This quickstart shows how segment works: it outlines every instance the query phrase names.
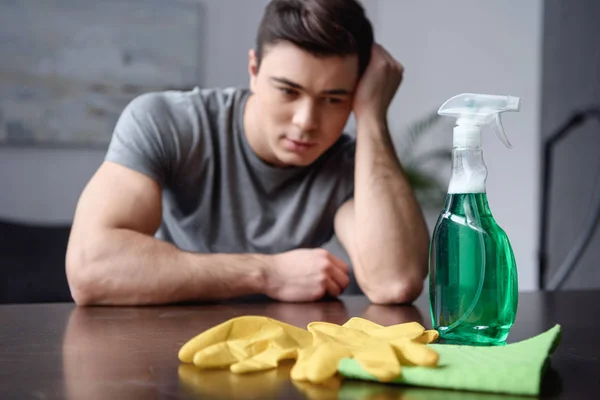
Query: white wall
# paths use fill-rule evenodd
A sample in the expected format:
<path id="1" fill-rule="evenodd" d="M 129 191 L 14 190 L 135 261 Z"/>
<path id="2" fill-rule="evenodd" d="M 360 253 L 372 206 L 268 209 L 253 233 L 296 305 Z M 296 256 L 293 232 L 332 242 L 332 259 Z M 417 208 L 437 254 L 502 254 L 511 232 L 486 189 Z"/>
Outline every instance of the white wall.
<path id="1" fill-rule="evenodd" d="M 535 289 L 537 284 L 537 233 L 540 96 L 542 27 L 543 1 L 539 0 L 522 1 L 508 0 L 499 2 L 472 0 L 443 1 L 391 0 L 380 0 L 378 6 L 379 40 L 406 68 L 405 79 L 389 113 L 392 126 L 402 127 L 420 115 L 437 108 L 447 99 L 462 92 L 509 94 L 522 97 L 520 113 L 505 113 L 503 120 L 505 129 L 514 147 L 509 151 L 497 140 L 491 131 L 484 137 L 484 155 L 489 171 L 487 185 L 490 206 L 497 221 L 506 231 L 512 243 L 519 268 L 520 288 L 526 290 Z M 450 145 L 451 130 L 446 130 L 439 138 Z"/>

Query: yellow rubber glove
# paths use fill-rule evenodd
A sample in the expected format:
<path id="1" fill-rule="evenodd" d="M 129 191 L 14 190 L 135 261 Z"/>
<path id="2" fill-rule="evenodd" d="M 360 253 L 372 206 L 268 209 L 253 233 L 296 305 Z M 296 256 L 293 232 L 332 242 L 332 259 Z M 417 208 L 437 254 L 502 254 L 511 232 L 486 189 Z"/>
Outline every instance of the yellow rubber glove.
<path id="1" fill-rule="evenodd" d="M 329 382 L 336 374 L 339 361 L 343 358 L 355 358 L 365 370 L 383 382 L 391 381 L 401 373 L 401 364 L 428 366 L 436 366 L 439 359 L 438 353 L 424 345 L 438 338 L 436 331 L 427 331 L 419 324 L 415 322 L 401 324 L 385 327 L 360 318 L 351 318 L 344 326 L 322 322 L 314 322 L 308 325 L 308 330 L 313 334 L 313 342 L 312 346 L 301 349 L 296 363 L 291 372 L 291 379 L 301 381 L 308 381 L 321 384 Z"/>
<path id="2" fill-rule="evenodd" d="M 342 326 L 362 331 L 372 337 L 384 340 L 392 346 L 401 364 L 406 365 L 433 366 L 437 365 L 439 358 L 439 354 L 427 346 L 421 346 L 430 343 L 438 339 L 439 335 L 436 330 L 425 330 L 423 326 L 416 322 L 404 323 L 385 327 L 361 318 L 352 318 Z"/>
<path id="3" fill-rule="evenodd" d="M 259 316 L 243 316 L 229 320 L 206 331 L 191 339 L 183 345 L 178 354 L 179 360 L 185 363 L 193 363 L 200 368 L 223 368 L 228 367 L 233 373 L 241 373 L 265 370 L 277 367 L 280 360 L 288 359 L 296 359 L 300 348 L 310 347 L 312 340 L 311 334 L 307 331 L 270 318 Z"/>

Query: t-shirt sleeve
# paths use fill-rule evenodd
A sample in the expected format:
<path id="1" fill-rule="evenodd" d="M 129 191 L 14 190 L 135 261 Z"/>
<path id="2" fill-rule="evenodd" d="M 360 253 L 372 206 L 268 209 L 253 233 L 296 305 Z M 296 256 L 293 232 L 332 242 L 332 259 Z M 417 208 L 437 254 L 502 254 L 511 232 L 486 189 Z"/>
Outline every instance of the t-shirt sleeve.
<path id="1" fill-rule="evenodd" d="M 169 179 L 175 160 L 175 140 L 177 133 L 175 124 L 171 123 L 171 111 L 163 94 L 156 92 L 141 95 L 131 101 L 124 109 L 117 122 L 105 157 L 106 161 L 114 162 L 149 176 L 162 186 Z"/>

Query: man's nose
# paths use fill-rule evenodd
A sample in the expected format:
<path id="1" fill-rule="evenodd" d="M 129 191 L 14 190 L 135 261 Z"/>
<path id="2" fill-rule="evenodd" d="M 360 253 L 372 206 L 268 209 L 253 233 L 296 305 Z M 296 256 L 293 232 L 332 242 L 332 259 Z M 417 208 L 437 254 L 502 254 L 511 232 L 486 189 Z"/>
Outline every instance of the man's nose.
<path id="1" fill-rule="evenodd" d="M 303 132 L 308 132 L 312 131 L 316 129 L 318 124 L 318 112 L 316 103 L 313 101 L 308 99 L 301 102 L 298 107 L 295 111 L 293 119 L 293 123 Z"/>

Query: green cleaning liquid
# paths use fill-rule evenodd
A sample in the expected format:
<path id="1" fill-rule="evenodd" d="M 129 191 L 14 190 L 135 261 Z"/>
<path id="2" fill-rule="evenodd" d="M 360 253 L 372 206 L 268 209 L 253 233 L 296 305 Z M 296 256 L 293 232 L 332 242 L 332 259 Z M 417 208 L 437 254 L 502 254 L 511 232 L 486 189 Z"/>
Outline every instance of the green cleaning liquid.
<path id="1" fill-rule="evenodd" d="M 482 193 L 448 193 L 443 211 L 434 229 L 430 250 L 430 285 L 429 289 L 431 313 L 434 329 L 438 330 L 441 338 L 449 341 L 470 344 L 491 345 L 504 343 L 515 320 L 518 299 L 517 271 L 513 252 L 507 235 L 494 219 L 491 213 L 486 194 Z M 465 160 L 473 157 L 463 157 L 459 160 L 464 168 Z"/>
<path id="2" fill-rule="evenodd" d="M 506 234 L 495 221 L 490 210 L 485 188 L 487 175 L 481 144 L 481 135 L 483 126 L 490 126 L 507 147 L 512 147 L 504 131 L 500 116 L 503 112 L 520 110 L 520 99 L 514 96 L 462 93 L 447 100 L 438 111 L 439 115 L 456 118 L 456 124 L 453 130 L 452 169 L 445 206 L 438 219 L 431 240 L 429 260 L 429 286 L 430 308 L 433 325 L 444 341 L 476 345 L 499 345 L 504 343 L 515 320 L 518 301 L 517 269 L 512 247 Z"/>

